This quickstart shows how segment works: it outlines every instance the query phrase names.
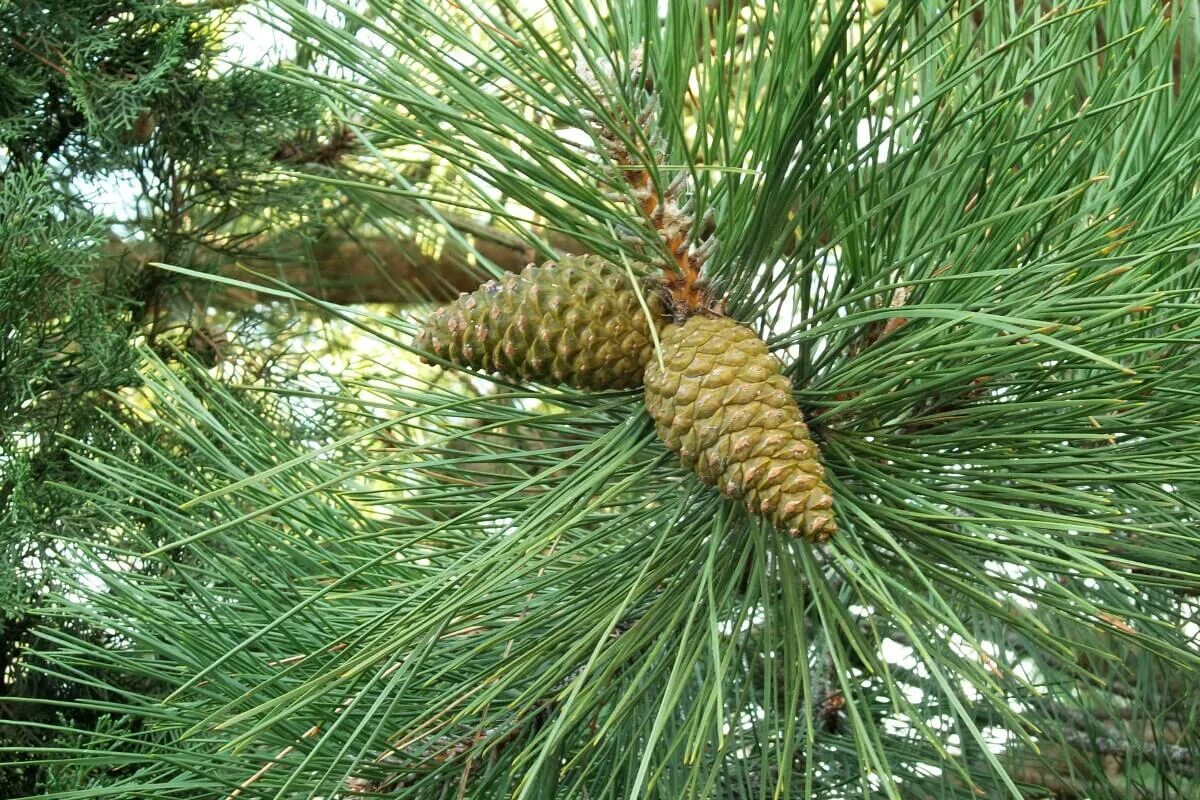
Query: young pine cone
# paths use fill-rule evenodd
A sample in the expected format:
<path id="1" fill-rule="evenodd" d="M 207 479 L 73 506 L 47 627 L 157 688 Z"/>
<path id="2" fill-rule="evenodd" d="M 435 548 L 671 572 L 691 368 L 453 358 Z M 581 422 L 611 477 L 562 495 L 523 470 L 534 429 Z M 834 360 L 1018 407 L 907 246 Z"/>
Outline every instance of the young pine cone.
<path id="1" fill-rule="evenodd" d="M 707 483 L 715 485 L 725 496 L 744 499 L 748 509 L 768 517 L 776 527 L 818 543 L 831 537 L 836 531 L 830 488 L 823 481 L 824 470 L 818 460 L 818 452 L 777 360 L 753 331 L 728 318 L 696 315 L 679 325 L 669 325 L 661 334 L 663 367 L 652 357 L 645 372 L 645 400 L 660 439 Z"/>
<path id="2" fill-rule="evenodd" d="M 491 281 L 433 312 L 414 340 L 415 347 L 461 366 L 496 372 L 511 378 L 597 390 L 630 388 L 641 385 L 645 366 L 654 354 L 649 325 L 664 323 L 660 293 L 649 285 L 643 295 L 651 314 L 649 321 L 624 270 L 598 257 L 569 256 L 556 263 L 528 267 L 518 274 L 507 274 L 499 281 Z"/>

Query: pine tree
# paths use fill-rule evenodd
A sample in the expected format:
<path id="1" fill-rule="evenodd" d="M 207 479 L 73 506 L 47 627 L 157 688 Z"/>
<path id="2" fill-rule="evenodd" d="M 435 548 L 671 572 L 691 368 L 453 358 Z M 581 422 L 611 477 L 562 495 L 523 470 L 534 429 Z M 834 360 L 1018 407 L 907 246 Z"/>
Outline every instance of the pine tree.
<path id="1" fill-rule="evenodd" d="M 750 508 L 711 479 L 720 469 L 671 441 L 663 412 L 641 388 L 592 391 L 523 375 L 480 373 L 421 348 L 434 303 L 393 313 L 334 303 L 268 280 L 212 276 L 211 287 L 309 303 L 332 331 L 355 329 L 354 349 L 381 363 L 359 374 L 323 367 L 283 376 L 227 375 L 139 348 L 140 389 L 120 406 L 147 422 L 154 437 L 116 417 L 103 441 L 74 436 L 67 451 L 89 483 L 61 489 L 106 525 L 105 538 L 72 538 L 70 556 L 46 560 L 60 583 L 43 614 L 119 634 L 108 643 L 60 630 L 40 654 L 45 672 L 108 694 L 81 697 L 78 709 L 110 715 L 87 730 L 46 722 L 62 738 L 42 751 L 49 797 L 763 798 L 1194 797 L 1200 792 L 1199 592 L 1200 358 L 1200 137 L 1196 4 L 872 2 L 589 2 L 331 3 L 274 0 L 270 20 L 299 43 L 297 62 L 268 76 L 278 86 L 316 94 L 359 145 L 334 172 L 314 170 L 272 193 L 341 191 L 350 232 L 452 256 L 457 273 L 499 280 L 514 265 L 489 259 L 486 244 L 517 239 L 538 264 L 578 248 L 620 269 L 679 319 L 724 319 L 763 343 L 791 394 L 831 497 L 837 533 L 806 538 L 779 530 L 757 494 Z M 462 279 L 421 271 L 395 297 L 441 299 Z M 196 277 L 192 254 L 174 249 L 155 275 Z M 663 331 L 647 369 L 671 370 Z"/>

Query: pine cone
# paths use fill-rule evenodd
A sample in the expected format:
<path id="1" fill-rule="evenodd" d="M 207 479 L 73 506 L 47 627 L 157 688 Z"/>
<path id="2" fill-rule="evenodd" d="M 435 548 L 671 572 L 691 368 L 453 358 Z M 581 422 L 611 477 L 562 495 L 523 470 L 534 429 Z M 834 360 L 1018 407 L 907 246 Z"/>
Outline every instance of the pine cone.
<path id="1" fill-rule="evenodd" d="M 645 364 L 654 356 L 649 322 L 624 270 L 600 258 L 569 256 L 556 263 L 528 267 L 518 274 L 508 274 L 434 311 L 414 340 L 415 347 L 464 367 L 496 372 L 509 377 L 597 390 L 630 388 L 641 385 Z M 655 287 L 647 286 L 644 296 L 655 325 L 663 324 L 662 302 Z"/>
<path id="2" fill-rule="evenodd" d="M 753 331 L 728 318 L 698 315 L 679 325 L 669 325 L 661 334 L 663 367 L 652 357 L 645 372 L 645 399 L 660 438 L 706 483 L 713 484 L 726 496 L 744 499 L 749 510 L 768 516 L 776 527 L 815 542 L 825 541 L 836 532 L 831 490 L 823 481 L 824 470 L 818 460 L 818 452 L 777 360 Z"/>

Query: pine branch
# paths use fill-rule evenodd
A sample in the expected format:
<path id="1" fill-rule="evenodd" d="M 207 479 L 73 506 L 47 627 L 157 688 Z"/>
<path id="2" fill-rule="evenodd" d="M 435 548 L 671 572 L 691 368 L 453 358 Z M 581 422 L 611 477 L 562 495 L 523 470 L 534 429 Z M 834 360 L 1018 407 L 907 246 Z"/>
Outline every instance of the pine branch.
<path id="1" fill-rule="evenodd" d="M 631 191 L 633 204 L 640 212 L 647 227 L 656 232 L 669 257 L 664 268 L 664 286 L 680 316 L 706 308 L 711 301 L 703 288 L 701 275 L 704 263 L 712 256 L 718 246 L 711 215 L 697 222 L 694 192 L 690 176 L 682 170 L 664 186 L 657 185 L 667 157 L 667 140 L 659 123 L 659 101 L 652 83 L 644 75 L 643 52 L 637 49 L 630 57 L 621 81 L 611 74 L 600 80 L 580 57 L 577 68 L 582 81 L 606 107 L 604 116 L 585 110 L 583 117 L 591 126 L 600 151 L 613 167 L 613 181 L 626 184 Z M 628 85 L 634 87 L 635 97 L 631 101 L 617 102 L 614 85 Z"/>
<path id="2" fill-rule="evenodd" d="M 341 305 L 380 303 L 402 306 L 421 302 L 451 300 L 461 292 L 474 290 L 487 273 L 483 264 L 514 273 L 541 259 L 537 250 L 512 233 L 448 214 L 446 218 L 461 234 L 473 237 L 472 250 L 466 250 L 447 242 L 435 256 L 428 251 L 428 246 L 395 236 L 362 235 L 333 232 L 312 244 L 287 234 L 252 238 L 239 243 L 234 253 L 222 248 L 196 252 L 188 261 L 188 266 L 245 281 L 255 282 L 254 273 L 268 274 L 313 298 Z M 271 294 L 260 294 L 230 287 L 207 287 L 200 293 L 205 306 L 236 310 L 270 301 Z M 110 258 L 145 269 L 166 259 L 160 247 L 139 242 L 127 243 L 115 240 L 106 247 Z M 586 246 L 570 237 L 543 230 L 549 245 L 561 253 L 587 253 Z"/>

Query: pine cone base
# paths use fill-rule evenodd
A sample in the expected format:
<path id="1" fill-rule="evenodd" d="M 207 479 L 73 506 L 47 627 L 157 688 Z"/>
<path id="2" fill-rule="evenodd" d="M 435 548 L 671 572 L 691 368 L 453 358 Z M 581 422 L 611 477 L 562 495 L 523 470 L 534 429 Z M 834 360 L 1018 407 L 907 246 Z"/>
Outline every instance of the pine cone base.
<path id="1" fill-rule="evenodd" d="M 660 438 L 702 481 L 716 486 L 724 496 L 743 499 L 749 511 L 767 516 L 777 528 L 817 543 L 829 539 L 836 531 L 832 493 L 825 481 L 817 447 L 792 396 L 790 383 L 781 373 L 779 363 L 756 333 L 726 317 L 697 315 L 661 331 L 662 367 L 654 357 L 647 364 L 644 381 L 646 404 Z"/>

